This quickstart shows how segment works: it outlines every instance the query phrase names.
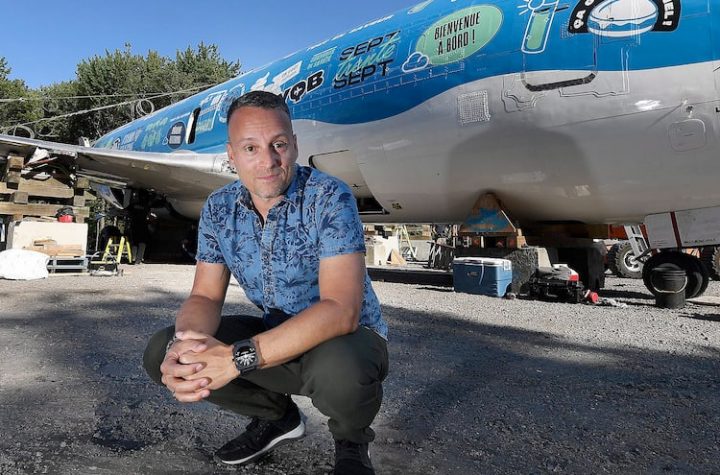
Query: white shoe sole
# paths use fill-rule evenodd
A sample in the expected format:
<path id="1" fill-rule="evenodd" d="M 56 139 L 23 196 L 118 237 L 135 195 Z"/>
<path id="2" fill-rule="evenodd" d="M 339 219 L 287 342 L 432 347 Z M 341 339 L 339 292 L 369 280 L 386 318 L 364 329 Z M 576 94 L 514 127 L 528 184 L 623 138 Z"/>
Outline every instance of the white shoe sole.
<path id="1" fill-rule="evenodd" d="M 304 420 L 302 414 L 301 415 L 300 424 L 292 430 L 275 438 L 259 451 L 248 457 L 236 460 L 225 460 L 217 459 L 221 462 L 228 465 L 240 465 L 252 462 L 263 455 L 272 450 L 279 445 L 283 443 L 302 438 L 304 436 L 306 429 Z"/>

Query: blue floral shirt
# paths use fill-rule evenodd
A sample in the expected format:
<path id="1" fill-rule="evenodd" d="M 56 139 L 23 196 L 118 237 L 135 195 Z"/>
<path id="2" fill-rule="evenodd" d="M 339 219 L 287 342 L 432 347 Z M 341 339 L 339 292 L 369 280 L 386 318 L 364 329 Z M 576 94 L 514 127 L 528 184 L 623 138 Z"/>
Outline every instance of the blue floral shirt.
<path id="1" fill-rule="evenodd" d="M 319 300 L 319 265 L 321 259 L 343 254 L 365 252 L 364 234 L 354 198 L 348 186 L 340 180 L 308 167 L 296 166 L 295 176 L 282 200 L 270 210 L 265 225 L 254 209 L 249 191 L 238 180 L 212 193 L 205 204 L 200 218 L 197 261 L 225 264 L 243 288 L 249 299 L 263 311 L 266 326 L 271 328 L 306 309 Z M 388 328 L 382 317 L 379 303 L 366 271 L 364 282 L 364 297 L 359 324 L 369 328 L 386 338 Z"/>

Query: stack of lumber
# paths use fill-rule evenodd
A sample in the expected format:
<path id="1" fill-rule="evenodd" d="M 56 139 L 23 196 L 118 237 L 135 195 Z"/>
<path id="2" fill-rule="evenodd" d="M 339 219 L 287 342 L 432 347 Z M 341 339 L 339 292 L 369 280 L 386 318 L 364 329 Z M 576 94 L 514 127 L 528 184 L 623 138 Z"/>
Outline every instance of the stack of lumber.
<path id="1" fill-rule="evenodd" d="M 10 153 L 4 161 L 0 159 L 0 216 L 10 216 L 15 221 L 21 221 L 25 217 L 54 217 L 61 208 L 72 208 L 76 222 L 82 223 L 89 215 L 89 209 L 86 205 L 86 200 L 92 196 L 87 193 L 89 185 L 88 179 L 78 177 L 75 173 L 76 165 L 73 157 L 51 157 L 31 163 L 23 156 Z"/>
<path id="2" fill-rule="evenodd" d="M 82 247 L 75 245 L 59 245 L 55 240 L 49 239 L 45 239 L 41 240 L 35 240 L 31 246 L 23 246 L 24 249 L 43 253 L 51 256 L 74 257 L 85 255 Z"/>

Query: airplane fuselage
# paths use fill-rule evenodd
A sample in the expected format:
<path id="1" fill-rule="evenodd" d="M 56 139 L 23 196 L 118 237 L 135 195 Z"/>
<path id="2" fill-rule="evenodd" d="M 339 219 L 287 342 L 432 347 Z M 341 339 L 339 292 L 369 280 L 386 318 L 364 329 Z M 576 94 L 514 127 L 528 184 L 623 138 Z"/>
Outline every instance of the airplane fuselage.
<path id="1" fill-rule="evenodd" d="M 720 137 L 718 81 L 720 77 L 720 8 L 707 0 L 508 0 L 504 1 L 434 0 L 403 10 L 249 72 L 111 132 L 97 141 L 95 147 L 160 153 L 177 152 L 203 170 L 187 189 L 154 185 L 183 214 L 197 217 L 205 197 L 222 182 L 236 179 L 225 154 L 227 108 L 232 100 L 250 90 L 269 90 L 286 96 L 300 148 L 300 161 L 340 177 L 352 186 L 367 222 L 459 222 L 464 220 L 480 194 L 495 192 L 511 216 L 520 222 L 634 223 L 655 212 L 720 206 Z"/>

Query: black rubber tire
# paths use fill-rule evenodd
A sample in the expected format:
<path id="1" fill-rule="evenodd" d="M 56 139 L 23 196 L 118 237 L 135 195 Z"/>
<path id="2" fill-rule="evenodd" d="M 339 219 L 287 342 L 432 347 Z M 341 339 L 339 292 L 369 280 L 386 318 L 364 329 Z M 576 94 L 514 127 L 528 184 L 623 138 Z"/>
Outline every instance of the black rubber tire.
<path id="1" fill-rule="evenodd" d="M 606 262 L 606 269 L 610 270 L 612 274 L 616 276 L 620 276 L 617 268 L 616 259 L 616 255 L 618 251 L 619 244 L 615 244 L 608 249 L 605 262 Z"/>
<path id="2" fill-rule="evenodd" d="M 716 280 L 720 280 L 720 246 L 706 246 L 701 249 L 701 260 L 705 265 L 709 272 L 712 279 Z"/>
<path id="3" fill-rule="evenodd" d="M 642 278 L 643 274 L 643 264 L 638 262 L 636 266 L 633 266 L 629 261 L 632 256 L 634 256 L 633 250 L 629 241 L 623 241 L 611 247 L 611 248 L 608 252 L 607 258 L 608 266 L 613 273 L 614 274 L 619 277 L 638 279 Z"/>
<path id="4" fill-rule="evenodd" d="M 688 280 L 685 293 L 687 300 L 702 295 L 708 287 L 709 281 L 709 273 L 707 269 L 700 259 L 691 255 L 676 251 L 665 251 L 654 255 L 644 264 L 643 271 L 643 280 L 646 287 L 653 295 L 657 294 L 651 282 L 651 273 L 653 269 L 660 268 L 683 270 L 687 273 Z"/>

